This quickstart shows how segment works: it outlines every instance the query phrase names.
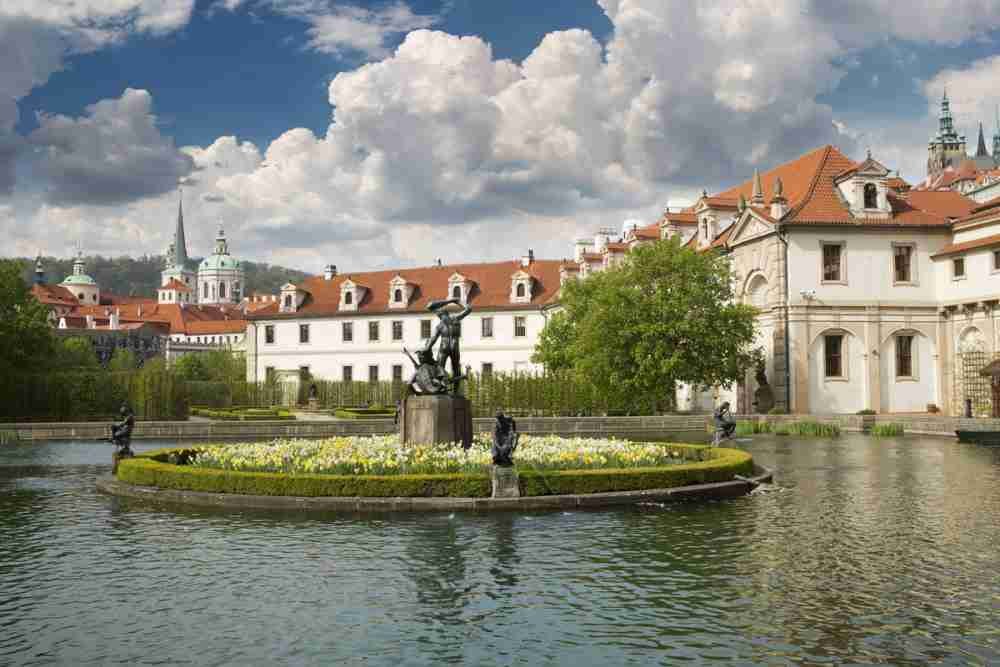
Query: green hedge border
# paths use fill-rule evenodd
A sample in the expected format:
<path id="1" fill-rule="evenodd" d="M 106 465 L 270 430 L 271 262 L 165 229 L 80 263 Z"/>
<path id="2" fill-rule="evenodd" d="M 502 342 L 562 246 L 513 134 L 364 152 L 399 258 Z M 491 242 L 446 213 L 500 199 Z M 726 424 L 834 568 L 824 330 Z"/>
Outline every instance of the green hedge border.
<path id="1" fill-rule="evenodd" d="M 334 417 L 345 419 L 384 419 L 393 418 L 396 412 L 393 408 L 363 408 L 359 409 L 355 408 L 338 408 L 333 411 Z"/>
<path id="2" fill-rule="evenodd" d="M 488 475 L 452 474 L 378 476 L 374 475 L 289 475 L 277 473 L 245 472 L 190 467 L 182 464 L 201 448 L 173 448 L 150 451 L 120 462 L 117 475 L 119 480 L 133 485 L 203 492 L 272 496 L 321 497 L 415 497 L 483 498 L 491 496 L 491 480 Z M 697 484 L 731 481 L 737 474 L 747 476 L 754 474 L 751 454 L 741 450 L 670 444 L 671 448 L 687 458 L 701 459 L 688 463 L 651 468 L 542 471 L 518 468 L 522 496 L 573 495 L 654 489 L 665 489 Z"/>
<path id="3" fill-rule="evenodd" d="M 278 410 L 258 409 L 254 408 L 242 410 L 205 408 L 199 407 L 191 409 L 191 415 L 204 417 L 215 420 L 230 421 L 264 421 L 287 420 L 296 420 L 295 415 L 285 410 Z"/>

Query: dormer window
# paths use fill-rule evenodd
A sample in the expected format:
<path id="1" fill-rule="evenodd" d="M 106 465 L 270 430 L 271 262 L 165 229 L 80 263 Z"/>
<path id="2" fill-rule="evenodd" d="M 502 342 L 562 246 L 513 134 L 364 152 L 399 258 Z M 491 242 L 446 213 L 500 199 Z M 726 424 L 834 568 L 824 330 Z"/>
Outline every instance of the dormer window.
<path id="1" fill-rule="evenodd" d="M 531 303 L 533 283 L 535 279 L 529 274 L 524 271 L 519 271 L 511 276 L 511 286 L 510 299 L 511 303 Z"/>
<path id="2" fill-rule="evenodd" d="M 366 288 L 354 282 L 348 278 L 340 285 L 341 297 L 339 306 L 339 310 L 356 311 L 363 299 Z"/>
<path id="3" fill-rule="evenodd" d="M 289 310 L 293 308 L 293 297 L 290 293 L 284 296 L 284 302 L 283 304 L 284 308 Z"/>
<path id="4" fill-rule="evenodd" d="M 877 186 L 873 183 L 868 183 L 864 185 L 863 195 L 864 201 L 864 209 L 878 209 L 878 191 Z"/>
<path id="5" fill-rule="evenodd" d="M 307 293 L 291 283 L 282 286 L 280 300 L 280 312 L 296 312 L 303 303 Z"/>
<path id="6" fill-rule="evenodd" d="M 389 283 L 389 307 L 395 309 L 403 309 L 408 306 L 414 290 L 414 285 L 407 282 L 405 278 L 397 274 Z"/>
<path id="7" fill-rule="evenodd" d="M 463 305 L 467 303 L 469 298 L 472 285 L 472 282 L 463 275 L 455 272 L 449 279 L 448 295 Z"/>

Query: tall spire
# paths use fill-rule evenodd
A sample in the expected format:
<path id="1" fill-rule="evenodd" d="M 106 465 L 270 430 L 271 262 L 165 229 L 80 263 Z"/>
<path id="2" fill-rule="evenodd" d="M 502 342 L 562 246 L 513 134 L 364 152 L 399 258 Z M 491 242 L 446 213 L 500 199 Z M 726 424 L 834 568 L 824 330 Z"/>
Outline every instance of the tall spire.
<path id="1" fill-rule="evenodd" d="M 179 198 L 178 211 L 174 243 L 174 265 L 185 269 L 188 259 L 186 248 L 182 204 L 182 190 L 179 190 L 180 196 Z"/>
<path id="2" fill-rule="evenodd" d="M 941 109 L 939 117 L 939 136 L 942 138 L 948 138 L 957 139 L 953 123 L 953 118 L 950 109 L 950 103 L 947 94 L 946 87 L 941 102 Z"/>
<path id="3" fill-rule="evenodd" d="M 997 105 L 996 112 L 996 127 L 995 132 L 992 138 L 993 152 L 992 154 L 995 162 L 1000 163 L 1000 105 Z"/>
<path id="4" fill-rule="evenodd" d="M 987 151 L 982 122 L 980 122 L 979 125 L 978 144 L 977 148 L 976 157 L 989 157 L 989 153 Z"/>

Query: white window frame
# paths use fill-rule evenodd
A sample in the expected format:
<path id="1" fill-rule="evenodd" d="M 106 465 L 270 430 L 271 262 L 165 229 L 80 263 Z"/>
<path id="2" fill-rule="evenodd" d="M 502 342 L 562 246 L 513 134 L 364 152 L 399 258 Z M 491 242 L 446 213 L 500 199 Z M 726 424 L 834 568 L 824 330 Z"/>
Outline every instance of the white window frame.
<path id="1" fill-rule="evenodd" d="M 893 286 L 919 286 L 919 281 L 917 255 L 917 242 L 891 242 L 891 251 L 890 264 L 892 283 Z M 910 279 L 906 281 L 899 281 L 896 279 L 895 264 L 896 249 L 899 247 L 908 247 L 911 249 L 910 258 Z"/>
<path id="2" fill-rule="evenodd" d="M 822 333 L 823 341 L 822 354 L 823 374 L 824 382 L 849 382 L 849 343 L 850 335 L 846 332 L 842 330 L 830 330 Z M 827 375 L 827 351 L 826 347 L 828 338 L 838 336 L 841 338 L 840 358 L 841 375 L 837 376 Z"/>
<path id="3" fill-rule="evenodd" d="M 951 277 L 953 281 L 965 280 L 968 274 L 966 269 L 968 269 L 965 255 L 960 255 L 951 259 Z M 961 260 L 963 271 L 961 275 L 957 275 L 955 271 L 955 262 Z"/>
<path id="4" fill-rule="evenodd" d="M 893 336 L 894 340 L 893 352 L 894 358 L 893 362 L 894 366 L 894 378 L 896 382 L 919 382 L 919 364 L 918 351 L 919 337 L 917 333 L 913 331 L 900 331 Z M 911 373 L 908 375 L 900 375 L 898 366 L 899 358 L 899 339 L 903 337 L 908 337 L 911 339 L 910 350 L 910 369 Z"/>
<path id="5" fill-rule="evenodd" d="M 846 248 L 847 244 L 845 240 L 820 240 L 819 243 L 819 276 L 820 284 L 827 285 L 847 285 L 847 255 Z M 840 278 L 835 280 L 827 280 L 825 277 L 825 247 L 828 246 L 840 246 Z"/>

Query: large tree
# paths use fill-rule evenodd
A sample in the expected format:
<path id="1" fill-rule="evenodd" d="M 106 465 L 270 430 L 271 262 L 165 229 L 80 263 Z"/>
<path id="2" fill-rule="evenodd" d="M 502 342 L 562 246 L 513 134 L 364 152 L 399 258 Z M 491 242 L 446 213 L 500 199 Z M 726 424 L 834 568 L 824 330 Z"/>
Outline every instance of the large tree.
<path id="1" fill-rule="evenodd" d="M 4 259 L 0 261 L 0 376 L 7 377 L 9 373 L 35 372 L 47 368 L 50 364 L 51 353 L 54 347 L 54 338 L 48 318 L 50 311 L 33 297 L 28 286 L 21 276 L 24 267 L 19 261 Z"/>
<path id="2" fill-rule="evenodd" d="M 700 253 L 683 247 L 674 239 L 635 247 L 620 266 L 565 284 L 560 297 L 560 309 L 546 324 L 532 359 L 552 370 L 571 370 L 578 381 L 590 384 L 608 399 L 609 408 L 628 411 L 647 411 L 671 401 L 673 388 L 679 382 L 704 386 L 729 385 L 743 378 L 746 371 L 758 361 L 760 353 L 753 345 L 755 310 L 751 306 L 735 303 L 728 259 L 714 252 Z"/>

